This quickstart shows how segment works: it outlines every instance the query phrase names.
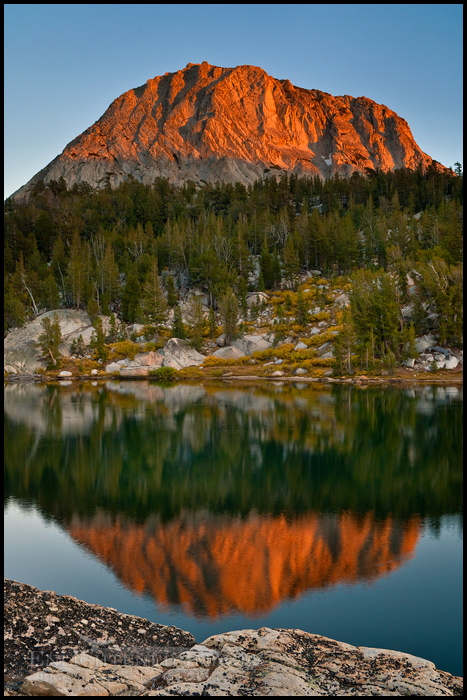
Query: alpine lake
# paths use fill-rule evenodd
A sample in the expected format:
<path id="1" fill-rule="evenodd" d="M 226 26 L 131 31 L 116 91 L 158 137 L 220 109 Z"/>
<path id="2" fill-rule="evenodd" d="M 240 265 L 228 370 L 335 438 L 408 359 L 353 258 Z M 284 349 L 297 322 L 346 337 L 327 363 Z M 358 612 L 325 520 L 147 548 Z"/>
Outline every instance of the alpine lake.
<path id="1" fill-rule="evenodd" d="M 5 462 L 5 577 L 187 630 L 200 642 L 212 634 L 244 628 L 298 628 L 352 644 L 398 650 L 429 659 L 440 669 L 462 676 L 462 543 L 463 385 L 360 386 L 331 384 L 214 381 L 163 386 L 152 382 L 111 380 L 103 382 L 11 383 L 4 388 Z"/>

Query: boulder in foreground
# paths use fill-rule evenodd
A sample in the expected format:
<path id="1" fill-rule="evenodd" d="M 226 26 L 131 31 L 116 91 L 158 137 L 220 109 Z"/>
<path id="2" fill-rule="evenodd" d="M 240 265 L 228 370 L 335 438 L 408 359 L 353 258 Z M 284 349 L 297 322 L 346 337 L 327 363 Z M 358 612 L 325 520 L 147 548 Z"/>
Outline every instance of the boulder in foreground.
<path id="1" fill-rule="evenodd" d="M 338 696 L 342 695 L 375 696 L 393 695 L 398 696 L 453 696 L 462 694 L 462 679 L 437 670 L 432 662 L 405 653 L 375 648 L 357 647 L 298 630 L 272 629 L 265 627 L 258 630 L 241 630 L 213 636 L 192 648 L 152 666 L 126 666 L 109 663 L 87 654 L 76 655 L 68 662 L 53 662 L 45 669 L 26 678 L 20 690 L 29 695 L 91 695 L 102 696 L 128 693 L 147 696 L 208 696 L 212 695 L 235 696 L 255 695 L 282 696 Z"/>
<path id="2" fill-rule="evenodd" d="M 359 696 L 370 695 L 460 696 L 463 692 L 463 679 L 437 669 L 432 662 L 397 651 L 354 646 L 300 630 L 263 628 L 234 631 L 212 636 L 197 645 L 193 635 L 177 628 L 159 625 L 135 616 L 122 614 L 113 609 L 86 603 L 73 597 L 40 590 L 26 584 L 4 579 L 4 615 L 5 625 L 4 666 L 8 678 L 6 695 L 11 690 L 30 695 L 207 695 L 243 696 L 248 695 L 332 696 L 347 695 Z"/>

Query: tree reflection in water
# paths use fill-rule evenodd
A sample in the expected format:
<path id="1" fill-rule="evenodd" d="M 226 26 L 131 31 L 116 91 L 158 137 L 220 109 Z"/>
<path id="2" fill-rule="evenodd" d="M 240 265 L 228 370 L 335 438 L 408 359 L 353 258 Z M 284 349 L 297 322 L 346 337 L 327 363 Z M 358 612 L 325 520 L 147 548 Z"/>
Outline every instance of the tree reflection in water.
<path id="1" fill-rule="evenodd" d="M 462 480 L 462 395 L 458 389 L 427 387 L 412 390 L 340 387 L 249 386 L 245 389 L 219 383 L 165 388 L 146 382 L 109 382 L 101 386 L 8 386 L 5 391 L 5 496 L 35 503 L 45 516 L 57 520 L 79 542 L 101 559 L 133 592 L 149 592 L 159 604 L 181 605 L 189 615 L 214 617 L 235 611 L 255 616 L 312 588 L 371 580 L 396 568 L 413 555 L 423 518 L 462 512 Z"/>

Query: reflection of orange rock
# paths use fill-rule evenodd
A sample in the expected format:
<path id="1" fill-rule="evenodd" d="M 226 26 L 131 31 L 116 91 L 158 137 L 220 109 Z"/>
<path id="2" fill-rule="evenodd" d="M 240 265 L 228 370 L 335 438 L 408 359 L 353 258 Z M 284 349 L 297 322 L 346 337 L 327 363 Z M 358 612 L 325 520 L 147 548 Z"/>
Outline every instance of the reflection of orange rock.
<path id="1" fill-rule="evenodd" d="M 245 519 L 211 515 L 183 515 L 175 521 L 162 523 L 154 517 L 142 525 L 100 514 L 87 521 L 75 516 L 69 527 L 72 537 L 88 548 L 116 572 L 125 585 L 138 592 L 149 591 L 160 604 L 181 604 L 190 614 L 215 616 L 239 611 L 251 615 L 263 613 L 285 599 L 295 597 L 307 590 L 339 583 L 353 583 L 378 577 L 397 567 L 412 555 L 420 532 L 420 520 L 414 517 L 406 524 L 388 517 L 380 522 L 372 513 L 361 516 L 348 512 L 338 515 L 308 514 L 290 521 L 284 517 L 252 515 Z"/>

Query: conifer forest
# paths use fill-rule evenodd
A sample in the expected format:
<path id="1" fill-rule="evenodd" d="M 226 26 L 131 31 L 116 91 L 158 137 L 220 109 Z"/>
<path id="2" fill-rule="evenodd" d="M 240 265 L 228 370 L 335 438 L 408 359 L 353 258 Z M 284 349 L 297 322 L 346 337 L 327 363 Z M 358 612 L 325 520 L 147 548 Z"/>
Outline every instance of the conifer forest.
<path id="1" fill-rule="evenodd" d="M 434 329 L 440 343 L 462 347 L 463 296 L 463 179 L 459 163 L 456 172 L 440 173 L 435 165 L 426 171 L 369 172 L 342 179 L 337 176 L 327 181 L 284 174 L 260 180 L 248 187 L 240 184 L 187 184 L 176 186 L 161 178 L 148 187 L 131 178 L 114 190 L 107 185 L 95 191 L 85 184 L 68 189 L 64 180 L 37 185 L 27 201 L 7 199 L 4 206 L 4 332 L 22 325 L 45 310 L 65 308 L 86 310 L 93 319 L 99 314 L 116 316 L 126 323 L 151 324 L 155 333 L 166 324 L 167 309 L 174 309 L 172 335 L 183 337 L 184 329 L 178 306 L 190 289 L 200 288 L 207 297 L 213 322 L 220 312 L 224 332 L 236 333 L 236 317 L 248 318 L 245 297 L 251 291 L 286 291 L 285 304 L 277 304 L 277 328 L 288 321 L 283 310 L 293 303 L 295 324 L 305 324 L 313 308 L 322 306 L 320 285 L 316 283 L 308 294 L 302 294 L 304 273 L 312 271 L 316 279 L 338 280 L 349 292 L 350 306 L 341 313 L 335 356 L 342 359 L 342 372 L 351 347 L 374 358 L 390 355 L 399 361 L 415 336 Z M 411 324 L 405 322 L 401 309 L 410 301 L 413 309 Z M 196 346 L 196 325 L 187 335 Z M 415 282 L 409 299 L 408 280 Z M 229 313 L 234 322 L 229 328 Z"/>

